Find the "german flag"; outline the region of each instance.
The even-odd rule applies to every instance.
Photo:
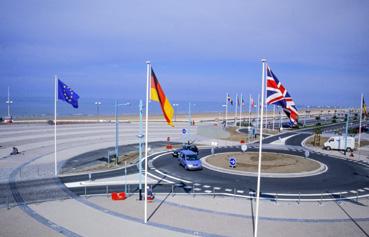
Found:
[[[159,102],[165,119],[170,126],[174,127],[172,119],[174,114],[174,110],[171,104],[165,94],[159,82],[158,81],[153,69],[151,69],[151,77],[150,100]]]

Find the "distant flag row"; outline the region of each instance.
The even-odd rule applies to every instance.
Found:
[[[239,105],[245,106],[245,101],[243,97],[242,98],[240,97],[235,97],[237,98],[236,100],[237,106],[241,106]],[[227,102],[231,105],[233,105],[234,104],[233,99],[229,96],[231,95],[227,94]],[[250,97],[250,103],[252,107],[256,107],[255,101],[254,101],[252,97]]]

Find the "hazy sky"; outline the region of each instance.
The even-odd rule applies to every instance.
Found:
[[[351,0],[265,1],[255,0],[201,1],[195,0],[179,1],[167,0],[145,1],[37,1],[27,0],[21,1],[1,0],[0,8],[0,95],[5,96],[8,84],[17,96],[53,96],[53,75],[56,74],[79,93],[81,97],[135,99],[144,98],[146,78],[146,60],[150,60],[161,84],[171,101],[182,100],[205,101],[223,101],[226,92],[258,95],[260,89],[261,67],[260,58],[266,58],[274,72],[289,91],[297,104],[351,105],[359,104],[360,92],[366,93],[369,102],[369,0]]]

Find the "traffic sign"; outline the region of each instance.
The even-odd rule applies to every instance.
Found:
[[[241,146],[241,150],[244,152],[246,152],[248,148],[246,144],[242,144]]]
[[[182,134],[186,134],[187,131],[184,127],[182,130]]]
[[[308,158],[310,154],[308,150],[305,150],[305,158]]]
[[[236,166],[236,161],[235,157],[230,157],[229,159],[229,163],[230,167],[235,168]]]

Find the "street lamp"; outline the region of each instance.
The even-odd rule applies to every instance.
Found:
[[[174,109],[174,113],[175,119],[174,119],[176,123],[176,113],[177,115],[176,107],[177,107],[180,105],[176,103],[173,104]]]
[[[97,120],[99,123],[100,119],[100,115],[99,108],[102,103],[100,101],[96,101],[94,104],[96,105],[97,111]]]
[[[118,102],[116,99],[115,104],[115,116],[116,132],[116,139],[115,146],[116,162],[115,160],[116,165],[118,164],[119,152],[118,145],[119,147],[119,130],[118,113],[118,107],[122,106],[126,106],[130,105],[130,102],[127,102],[122,104],[118,104]]]
[[[8,116],[11,121],[10,108],[11,104],[13,104],[13,101],[10,100],[10,87],[8,87],[8,94],[7,101],[5,103],[7,104],[8,110]]]

